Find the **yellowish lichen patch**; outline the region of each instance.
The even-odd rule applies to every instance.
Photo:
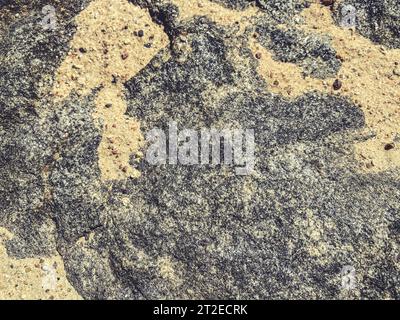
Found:
[[[349,98],[362,109],[366,117],[367,131],[375,133],[375,137],[355,146],[356,156],[360,163],[362,169],[372,173],[400,167],[400,145],[390,150],[385,150],[386,145],[393,142],[400,133],[400,78],[396,71],[400,62],[400,49],[390,50],[373,43],[353,30],[339,27],[334,23],[329,8],[314,3],[302,13],[306,23],[300,27],[306,32],[328,35],[331,39],[332,44],[343,63],[338,75],[343,85],[336,93]],[[260,59],[259,72],[268,82],[269,90],[289,98],[294,98],[312,90],[316,90],[327,93],[333,93],[332,85],[335,79],[318,80],[320,79],[303,78],[301,68],[293,64],[288,64],[275,61],[270,53],[253,40],[251,46],[254,53]]]
[[[222,25],[230,25],[236,23],[243,23],[249,18],[256,15],[259,11],[255,6],[251,6],[247,9],[242,11],[236,10],[232,10],[224,7],[214,2],[207,0],[195,0],[191,1],[185,0],[172,0],[172,3],[179,7],[179,18],[183,21],[188,20],[196,16],[207,16],[210,20]],[[244,25],[240,24],[242,30]]]
[[[3,228],[0,228],[0,300],[17,299],[27,299],[32,300],[43,299],[62,299],[71,300],[82,299],[72,286],[68,282],[61,257],[57,256],[42,258],[14,259],[8,256],[3,242],[12,238],[12,234]]]
[[[147,11],[133,5],[126,0],[95,0],[76,17],[77,31],[70,43],[71,49],[57,72],[53,93],[56,100],[65,99],[72,91],[80,95],[89,95],[94,88],[101,88],[96,101],[96,109],[93,116],[103,124],[103,136],[98,150],[99,158],[99,165],[103,180],[116,180],[128,177],[137,177],[140,173],[129,165],[129,159],[132,154],[140,155],[139,150],[142,145],[143,138],[140,129],[140,123],[135,119],[125,116],[126,108],[123,91],[123,83],[133,77],[150,62],[157,52],[168,44],[168,39],[162,28],[154,23]]]

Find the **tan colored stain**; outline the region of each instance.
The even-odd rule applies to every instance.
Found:
[[[377,172],[400,167],[400,145],[389,151],[385,151],[385,145],[393,142],[396,136],[400,134],[400,78],[397,71],[400,60],[400,50],[389,50],[373,43],[352,30],[339,27],[334,23],[329,8],[313,3],[310,8],[304,10],[302,14],[306,22],[301,28],[307,32],[328,35],[339,57],[344,61],[338,76],[344,86],[336,93],[349,98],[362,109],[366,117],[367,131],[376,133],[376,137],[355,146],[356,156],[364,170],[371,172]],[[303,78],[301,68],[293,64],[282,63],[274,60],[270,52],[269,52],[252,39],[251,46],[254,54],[259,53],[260,61],[259,72],[268,82],[271,91],[289,98],[295,98],[309,91],[316,90],[330,94],[334,93],[332,86],[335,79],[320,80],[307,77]]]
[[[67,280],[62,259],[60,256],[56,256],[44,258],[14,259],[9,257],[6,252],[3,242],[12,238],[12,234],[3,228],[0,228],[0,300],[12,300],[16,299],[35,300],[41,299],[45,300],[54,299],[76,300],[81,298]]]
[[[96,109],[93,116],[103,124],[103,131],[102,140],[98,149],[99,163],[103,181],[123,179],[129,177],[137,177],[141,174],[129,164],[129,157],[134,154],[139,157],[143,139],[138,121],[125,115],[127,106],[124,98],[123,83],[133,77],[150,62],[157,52],[168,44],[168,39],[161,27],[152,22],[150,15],[147,11],[133,5],[126,0],[95,0],[75,18],[78,28],[70,44],[71,50],[56,73],[56,81],[53,91],[56,100],[65,99],[70,93],[75,92],[80,95],[89,95],[94,88],[101,88],[96,100]],[[135,35],[141,29],[145,35],[141,37]],[[149,43],[152,47],[146,47]]]
[[[137,157],[142,156],[139,150],[142,145],[142,136],[140,132],[140,126],[139,122],[134,120],[130,117],[125,115],[127,107],[123,95],[123,90],[119,85],[114,87],[110,87],[102,90],[99,94],[96,101],[96,105],[101,107],[97,108],[95,116],[104,120],[103,137],[98,149],[99,157],[99,165],[102,171],[103,180],[109,180],[122,179],[126,177],[137,177],[141,174],[129,164],[131,154],[136,154]],[[105,107],[108,103],[112,103],[112,107]]]
[[[250,6],[248,9],[241,11],[228,9],[223,6],[208,0],[194,0],[190,1],[186,0],[172,0],[172,3],[179,8],[179,18],[183,21],[188,20],[196,16],[207,16],[208,18],[216,23],[223,25],[232,25],[230,24],[245,22],[249,18],[255,15],[259,12],[258,8],[254,6]],[[242,24],[241,29],[245,26]]]
[[[256,39],[250,39],[250,46],[254,54],[258,56],[260,61],[258,68],[259,73],[267,80],[269,91],[283,96],[287,98],[293,99],[302,95],[307,92],[315,90],[333,93],[332,84],[333,80],[331,79],[323,81],[323,80],[302,76],[302,69],[295,64],[291,63],[286,63],[275,60],[274,61],[273,54],[258,43]]]

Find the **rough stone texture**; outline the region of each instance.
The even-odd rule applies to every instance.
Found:
[[[303,75],[319,78],[335,77],[341,66],[341,62],[336,56],[335,50],[330,46],[329,39],[315,35],[306,34],[294,28],[293,29],[283,30],[271,26],[270,21],[266,21],[261,18],[260,25],[255,30],[259,34],[262,45],[274,52],[276,60],[284,62],[296,63],[303,68]]]
[[[265,11],[265,13],[273,19],[275,23],[288,23],[292,19],[305,8],[308,6],[308,2],[301,0],[271,0],[273,1],[265,0],[257,0],[256,2],[259,7]]]
[[[217,3],[223,4],[229,8],[240,10],[242,10],[250,5],[250,4],[255,3],[255,0],[211,0]]]
[[[1,114],[0,131],[1,135],[0,148],[1,175],[0,199],[2,210],[2,223],[15,233],[15,241],[9,244],[11,253],[18,256],[27,256],[54,251],[55,241],[54,226],[50,216],[51,208],[45,193],[45,183],[43,175],[49,165],[50,159],[57,145],[61,141],[54,130],[58,130],[56,122],[43,119],[40,115],[41,110],[52,109],[44,97],[50,91],[53,74],[68,48],[68,42],[74,31],[74,25],[70,21],[73,12],[78,13],[84,1],[70,1],[65,6],[67,13],[60,20],[59,28],[53,32],[43,32],[39,23],[42,6],[49,4],[58,5],[57,1],[4,1],[2,11],[6,25],[0,41],[0,72],[2,76],[0,80],[1,94],[0,98]],[[29,13],[17,17],[13,15],[25,10]]]
[[[346,0],[341,2],[338,10],[335,15],[338,22],[340,22],[342,18],[341,10],[344,6],[349,5],[353,6],[356,10],[356,30],[366,37],[377,43],[380,43],[391,48],[400,48],[400,2],[396,0]]]
[[[226,298],[256,299],[277,298],[399,298],[399,242],[400,182],[397,170],[371,175],[358,172],[353,157],[353,143],[367,138],[360,131],[365,125],[364,115],[358,107],[344,98],[311,92],[293,101],[271,94],[256,70],[257,62],[248,48],[246,38],[228,27],[218,26],[204,17],[198,17],[185,24],[178,23],[178,9],[166,1],[133,1],[149,9],[155,21],[164,25],[172,45],[162,50],[147,67],[126,83],[127,115],[140,119],[144,131],[156,127],[165,128],[172,119],[180,128],[241,127],[254,129],[256,142],[256,174],[249,176],[236,176],[233,169],[209,166],[152,166],[143,160],[139,163],[132,161],[142,172],[141,178],[107,183],[101,181],[97,160],[97,148],[102,134],[91,116],[96,92],[86,97],[72,96],[57,105],[47,96],[55,69],[65,55],[74,26],[69,24],[47,37],[35,36],[34,29],[26,30],[23,23],[1,40],[0,108],[0,226],[8,227],[16,236],[8,244],[9,254],[18,257],[36,256],[58,251],[63,258],[70,282],[83,297],[89,299]],[[323,77],[334,74],[340,66],[328,42],[312,34],[306,41],[303,35],[269,29],[258,20],[254,26],[279,59],[299,64],[312,76]],[[301,11],[300,1],[256,1],[277,22]],[[346,265],[355,266],[359,279],[357,289],[349,293],[341,292],[341,268]],[[84,1],[64,1],[77,14]],[[192,50],[179,50],[173,43],[184,40]],[[232,7],[241,8],[247,1],[223,1]],[[388,17],[385,23],[392,26],[397,24]]]

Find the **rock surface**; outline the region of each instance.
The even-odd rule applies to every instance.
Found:
[[[304,79],[328,79],[338,77],[343,64],[328,36],[303,30],[303,11],[319,4],[303,1],[256,1],[234,0],[197,1],[206,9],[215,7],[240,15],[254,7],[258,14],[232,24],[215,21],[211,13],[182,20],[183,4],[177,0],[131,0],[132,5],[138,6],[165,30],[169,41],[136,76],[123,81],[123,96],[127,104],[126,116],[138,120],[144,133],[153,128],[165,128],[174,120],[180,129],[223,128],[245,128],[254,130],[256,146],[255,173],[247,176],[236,175],[234,168],[219,166],[150,165],[145,159],[132,154],[130,165],[141,172],[140,177],[108,181],[102,179],[98,150],[104,128],[93,116],[99,88],[94,88],[89,95],[74,91],[59,102],[52,95],[56,72],[71,49],[70,43],[78,27],[73,18],[90,5],[90,0],[38,1],[1,1],[0,69],[0,224],[15,236],[5,243],[8,255],[20,259],[61,254],[68,279],[82,297],[88,299],[341,299],[345,298],[398,299],[400,291],[400,249],[400,183],[398,167],[390,167],[377,173],[362,169],[354,154],[355,144],[371,139],[366,116],[356,101],[337,93],[311,90],[293,99],[271,92],[273,85],[257,71],[260,63],[249,43],[253,38],[279,62],[300,67]],[[399,46],[399,3],[394,0],[376,1],[346,0],[359,10],[357,32],[392,51]],[[49,4],[55,6],[59,26],[54,31],[43,31],[40,23],[42,7]],[[354,267],[357,285],[349,291],[342,287],[344,266]],[[395,153],[399,143],[395,136],[389,136],[387,143],[394,143]],[[335,6],[330,14],[337,19],[340,10]],[[382,84],[382,95],[391,86]],[[392,54],[400,59],[398,50]]]

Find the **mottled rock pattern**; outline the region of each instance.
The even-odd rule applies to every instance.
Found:
[[[304,8],[308,7],[308,2],[301,0],[271,0],[273,1],[265,0],[257,0],[256,2],[259,7],[264,10],[265,14],[272,18],[275,23],[286,23],[290,22],[290,20],[295,18],[297,14],[301,12]]]
[[[54,225],[50,215],[51,210],[44,179],[54,150],[62,141],[53,129],[59,130],[56,122],[44,118],[40,111],[54,109],[45,98],[51,88],[53,75],[58,65],[68,49],[68,43],[75,29],[74,25],[70,20],[83,6],[84,1],[70,1],[63,6],[67,11],[59,20],[60,24],[57,30],[50,32],[43,32],[39,23],[42,19],[41,10],[50,1],[4,1],[1,11],[6,25],[0,39],[0,71],[2,75],[0,82],[1,93],[0,98],[0,131],[1,135],[0,148],[1,175],[0,199],[2,210],[2,223],[15,233],[15,241],[9,244],[10,251],[18,257],[51,252],[55,247]],[[15,16],[26,9],[28,13],[23,15]],[[57,5],[58,1],[52,1],[52,5]]]
[[[201,16],[185,24],[177,23],[178,9],[166,1],[132,1],[149,9],[155,21],[164,25],[172,45],[162,50],[147,67],[126,83],[127,114],[140,120],[145,131],[154,127],[165,128],[170,120],[176,121],[181,129],[220,126],[252,128],[256,131],[256,174],[249,176],[236,176],[231,168],[204,166],[151,166],[143,160],[137,165],[142,173],[141,178],[105,183],[101,181],[96,155],[101,133],[91,116],[96,92],[86,97],[71,96],[56,106],[46,94],[53,80],[51,76],[65,54],[74,24],[43,39],[38,36],[25,37],[25,27],[14,29],[1,45],[2,50],[0,92],[0,225],[9,228],[17,237],[8,243],[9,254],[20,257],[48,254],[57,249],[63,258],[70,281],[82,296],[89,299],[230,298],[254,299],[277,298],[399,298],[399,241],[400,183],[398,171],[369,175],[357,172],[353,155],[353,143],[363,139],[364,116],[358,107],[343,98],[311,92],[293,101],[271,94],[256,71],[257,62],[248,48],[246,38]],[[313,35],[304,43],[302,34],[264,30],[257,20],[260,35],[271,38],[268,47],[282,60],[299,64],[313,76],[323,77],[336,72],[340,66],[327,42]],[[303,8],[295,1],[257,1],[258,5],[275,16],[277,21]],[[341,268],[346,265],[355,266],[359,279],[358,289],[348,294],[341,292]],[[177,50],[174,41],[185,41],[192,50]],[[241,8],[247,1],[223,1],[232,7]],[[64,1],[79,12],[81,1]],[[37,85],[47,74],[48,78],[39,91]],[[307,67],[320,60],[320,69]],[[36,59],[39,74],[31,65]]]
[[[343,17],[342,10],[346,5],[350,5],[355,8],[356,22],[356,30],[366,37],[370,39],[374,42],[382,44],[391,48],[400,48],[400,2],[396,0],[346,0],[341,2],[339,8],[335,14],[337,22],[339,23]]]
[[[329,40],[321,36],[307,34],[294,28],[286,30],[282,30],[278,28],[271,26],[270,22],[265,23],[265,19],[261,19],[260,24],[256,29],[257,34],[259,34],[261,44],[274,52],[276,60],[298,64],[303,70],[304,76],[311,76],[317,78],[326,78],[335,76],[341,67],[341,62],[336,56],[336,52],[330,45]]]
[[[255,3],[255,0],[211,0],[217,3],[222,4],[230,8],[234,9],[241,10],[249,6],[250,4]]]

